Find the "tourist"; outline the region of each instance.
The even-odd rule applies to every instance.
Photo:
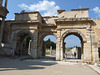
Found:
[[[10,55],[13,59],[14,57],[14,51],[12,47],[10,51]]]
[[[76,59],[76,52],[74,52],[74,56]]]
[[[19,48],[18,52],[18,56],[21,56],[21,50]]]

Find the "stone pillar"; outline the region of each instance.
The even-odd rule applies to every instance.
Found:
[[[65,41],[61,40],[61,46],[60,53],[61,57],[60,55],[60,60],[64,60],[63,59],[64,52],[63,54],[64,49],[63,51],[64,47],[63,45],[64,43],[63,42]]]
[[[91,43],[84,43],[83,49],[84,53],[84,62],[91,62]]]
[[[42,56],[45,56],[46,49],[46,45],[44,41],[42,47]]]
[[[29,41],[28,53],[30,55],[31,48],[31,44],[32,40]]]
[[[59,40],[61,39],[59,38],[57,38],[56,51],[56,60],[63,60],[63,42]]]
[[[40,42],[38,48],[38,57],[40,58],[42,55],[42,48],[43,44],[44,43]]]
[[[4,0],[0,0],[0,5],[2,5],[3,1]]]
[[[84,50],[83,52],[84,48],[83,50],[84,41],[82,42],[81,43],[81,60],[84,60],[84,52],[83,54]]]
[[[93,47],[93,63],[98,63],[99,62],[99,58],[98,47],[98,43],[94,42],[96,43],[93,43],[92,49]]]
[[[2,42],[3,34],[4,26],[5,18],[2,18],[2,20],[0,32],[0,42]]]
[[[52,46],[50,46],[50,55],[52,55]]]
[[[93,37],[91,32],[93,31],[89,30],[87,33],[86,39],[87,37],[87,41],[88,42],[84,43],[84,48],[83,46],[84,51],[83,49],[84,53],[84,61],[87,62],[92,62],[93,60],[93,47],[92,49],[93,43]]]
[[[61,38],[61,30],[57,30],[57,37],[56,50],[56,60],[63,60],[63,38]]]
[[[38,31],[36,29],[33,34],[33,36],[34,36],[32,41],[31,44],[31,50],[30,54],[31,58],[38,58],[38,54],[37,51],[38,53],[37,45],[38,41],[37,43],[38,39]]]
[[[56,49],[56,60],[58,60],[59,62],[61,55],[61,51],[60,53],[61,49],[61,40],[60,39],[61,35],[61,31],[59,30],[57,30],[57,36]]]
[[[65,59],[65,45],[66,43],[64,41],[63,46],[63,56]]]
[[[7,4],[8,0],[5,0],[5,8],[7,8]]]

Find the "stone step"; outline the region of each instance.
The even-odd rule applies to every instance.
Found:
[[[83,63],[83,61],[81,60],[68,60],[70,59],[66,60],[68,59],[62,61],[67,62],[78,63]]]

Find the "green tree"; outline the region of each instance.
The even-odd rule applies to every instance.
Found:
[[[45,40],[46,48],[46,49],[50,49],[50,46],[52,46],[52,49],[56,50],[56,43],[54,43],[54,42],[50,40],[50,37],[46,42]]]

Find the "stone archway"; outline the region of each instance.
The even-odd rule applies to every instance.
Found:
[[[28,54],[30,50],[28,49],[29,45],[29,38],[30,36],[30,40],[33,40],[33,36],[31,32],[26,30],[27,31],[23,30],[25,31],[21,30],[23,31],[19,31],[12,34],[13,37],[12,40],[13,49],[16,50],[16,54],[18,55],[18,51],[20,50],[22,55],[27,55]],[[25,42],[27,42],[28,40],[28,43]],[[26,45],[27,45],[27,46],[26,47]]]
[[[86,42],[86,38],[85,37],[80,31],[74,30],[69,30],[65,32],[62,37],[61,40],[63,40],[63,44],[62,42],[63,46],[63,56],[65,51],[64,47],[65,49],[64,40],[67,36],[74,35],[80,39],[81,43],[81,49],[79,50],[76,51],[78,52],[74,52],[77,54],[77,58],[81,59],[82,61],[83,59],[83,54],[84,56],[83,51],[84,42]]]
[[[46,47],[44,40],[43,40],[46,36],[51,35],[55,37],[56,39],[56,35],[53,33],[42,33],[41,37],[40,35],[39,45],[38,52],[38,56],[41,56],[39,57],[44,56],[45,56],[45,45]]]
[[[62,35],[59,42],[61,42],[57,44],[61,44],[60,45],[58,49],[60,50],[56,52],[60,54],[58,55],[61,57],[56,56],[56,60],[61,59],[59,60],[63,60],[63,58],[64,52],[63,54],[64,50],[64,41],[65,37],[66,37],[73,34],[74,35],[78,37],[79,37],[80,41],[81,39],[81,43],[82,47],[81,45],[82,52],[81,57],[82,61],[84,57],[84,51],[83,53],[84,49],[84,44],[87,40],[85,36],[83,35],[85,34],[81,34],[83,33],[77,30],[71,29],[72,30],[68,30],[63,33],[62,34]],[[57,45],[57,47],[58,47],[58,46]]]
[[[71,34],[75,34],[77,36],[81,38],[79,39],[82,39],[85,43],[87,41],[85,36],[83,35],[85,34],[81,34],[83,33],[77,30],[71,29],[66,31],[62,34],[61,39],[62,40],[64,40],[65,37]]]

